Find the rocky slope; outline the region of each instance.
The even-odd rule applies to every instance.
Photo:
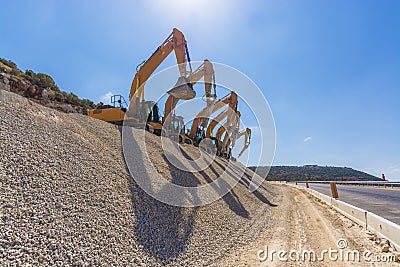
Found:
[[[215,265],[218,260],[229,255],[240,246],[256,238],[261,231],[269,228],[271,222],[270,213],[278,201],[276,189],[265,183],[257,192],[250,193],[242,180],[231,192],[212,204],[196,208],[181,208],[162,203],[147,195],[134,181],[127,170],[122,153],[120,133],[116,126],[78,114],[68,114],[44,107],[16,94],[0,89],[0,174],[1,178],[0,201],[1,218],[0,223],[0,266],[23,264],[37,266],[53,265],[66,266],[109,265],[120,266],[188,266]],[[199,184],[216,178],[224,171],[227,161],[219,158],[212,163],[212,167],[195,173],[188,173],[172,166],[163,155],[158,136],[149,135],[147,142],[152,149],[150,156],[158,171],[166,179],[188,184]],[[184,150],[189,154],[196,154],[194,147],[188,146]],[[253,174],[249,169],[244,176],[248,178]]]
[[[17,73],[19,70],[12,69],[0,62],[0,90],[10,91],[31,99],[31,100],[44,106],[48,107],[67,113],[78,113],[87,114],[87,108],[80,105],[75,104],[68,99],[63,93],[54,91],[49,88],[45,88],[31,83],[29,80],[17,75],[12,74],[14,70]]]

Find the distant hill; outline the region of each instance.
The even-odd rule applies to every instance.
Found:
[[[269,173],[268,172],[267,180],[286,180],[295,181],[293,180],[303,181],[307,179],[311,181],[314,180],[337,180],[341,181],[342,179],[345,181],[377,181],[382,179],[366,173],[361,171],[355,170],[351,168],[345,167],[332,167],[328,166],[308,165],[304,166],[272,166]],[[254,171],[261,176],[264,177],[266,176],[268,170],[268,166],[258,166],[260,167],[251,166],[250,169]]]

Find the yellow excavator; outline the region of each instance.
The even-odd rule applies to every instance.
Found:
[[[239,134],[237,138],[237,140],[243,136],[245,137],[244,144],[242,150],[239,152],[238,157],[239,158],[247,149],[250,145],[251,139],[251,129],[249,128],[245,128],[247,129],[242,130]],[[229,140],[227,144],[229,147]]]
[[[216,149],[216,155],[223,157],[230,158],[231,154],[231,147],[226,145],[230,138],[235,137],[238,132],[240,125],[240,118],[241,114],[237,109],[235,113],[233,110],[227,110],[222,113],[214,119],[211,122],[206,131],[206,141],[203,145],[207,147],[214,146]],[[216,124],[222,124],[216,132],[215,137],[213,135],[214,128],[218,125]],[[223,123],[221,122],[226,116],[227,120]],[[233,139],[233,147],[234,145],[234,141],[237,139]],[[222,138],[225,132],[225,136],[222,140]]]
[[[174,111],[179,99],[170,94],[165,103],[164,111],[164,115],[161,122],[157,123],[153,122],[150,127],[154,129],[159,129],[160,135],[163,128],[168,132],[168,136],[174,139],[179,138],[179,142],[191,143],[190,140],[185,132],[185,127],[184,122],[182,116],[177,116]],[[212,63],[209,60],[205,59],[203,63],[194,71],[190,73],[189,77],[189,81],[191,88],[203,77],[204,77],[205,94],[207,105],[214,102],[216,98],[216,92],[215,75]],[[212,88],[213,87],[214,91],[212,94]]]
[[[201,111],[197,115],[193,121],[188,137],[192,142],[197,147],[204,138],[209,138],[212,136],[212,132],[215,126],[221,121],[231,114],[232,112],[237,110],[237,106],[238,100],[237,94],[232,90],[229,94],[214,103],[207,106]],[[228,104],[228,109],[219,114],[210,124],[211,125],[207,127],[210,117],[213,114],[222,108]]]
[[[221,149],[219,152],[224,156],[230,155],[232,149],[235,145],[237,137],[238,138],[240,126],[240,119],[241,115],[239,111],[236,111],[236,114],[231,114],[227,119],[225,123],[219,128],[217,132],[216,137],[221,143]],[[225,134],[224,139],[221,139],[222,136],[225,131]],[[229,140],[229,144],[227,144],[228,142]],[[232,147],[230,146],[232,143]]]
[[[145,101],[144,96],[144,85],[148,79],[155,70],[165,59],[174,50],[179,69],[180,76],[173,89],[166,92],[177,99],[181,99],[186,100],[194,98],[196,94],[191,85],[187,76],[187,64],[188,62],[190,67],[190,58],[186,41],[182,32],[175,28],[168,37],[147,60],[138,65],[137,70],[132,82],[130,92],[130,103],[128,109],[124,108],[122,104],[126,103],[122,96],[115,96],[119,99],[113,98],[112,101],[113,106],[109,105],[101,106],[96,109],[89,111],[88,116],[120,125],[122,124],[134,126],[142,126],[145,124],[150,125],[154,124],[156,126],[160,123],[160,119],[156,103],[152,101]]]

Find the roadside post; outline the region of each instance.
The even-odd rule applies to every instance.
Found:
[[[335,199],[339,198],[338,191],[337,189],[336,182],[330,182],[330,186],[331,190],[332,198],[336,198]]]

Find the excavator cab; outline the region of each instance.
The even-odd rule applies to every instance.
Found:
[[[147,116],[146,126],[146,130],[159,136],[163,134],[163,130],[161,124],[161,118],[159,114],[159,109],[158,104],[152,101],[141,102],[143,104],[142,109],[145,109]]]
[[[152,122],[159,123],[161,121],[159,113],[159,108],[156,102],[151,108],[147,118],[147,122]]]
[[[204,135],[204,137],[198,144],[199,148],[204,151],[210,154],[216,154],[218,157],[219,155],[218,148],[220,145],[220,143],[218,139],[214,137],[212,137],[206,138]]]
[[[192,142],[188,135],[186,127],[184,122],[184,118],[181,116],[173,115],[171,124],[169,128],[167,128],[169,132],[168,131],[169,136],[172,140],[177,141],[180,143],[192,144]]]
[[[192,144],[192,141],[189,136],[189,129],[186,128],[186,125],[183,125],[183,129],[182,127],[179,138],[179,142],[181,143]]]
[[[170,138],[175,141],[183,142],[181,134],[183,132],[184,134],[185,124],[184,126],[184,121],[182,116],[178,116],[173,114],[170,122],[169,125],[165,125],[164,123],[164,127],[167,131]]]
[[[205,140],[205,135],[204,130],[199,127],[200,128],[197,128],[195,135],[193,137],[193,143],[195,146],[199,146],[199,145],[204,138]]]
[[[121,95],[115,95],[111,96],[111,102],[113,106],[114,107],[118,107],[125,111],[126,113],[127,105],[127,104],[123,96]]]

